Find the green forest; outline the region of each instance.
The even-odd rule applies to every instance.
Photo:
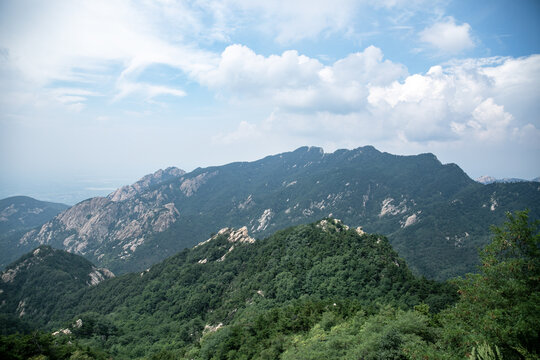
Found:
[[[4,359],[379,359],[538,359],[540,354],[540,245],[539,220],[530,219],[527,211],[506,214],[508,219],[501,227],[493,227],[491,241],[480,253],[481,263],[477,273],[441,283],[414,275],[382,235],[361,233],[332,218],[283,230],[265,239],[253,242],[231,242],[230,231],[213,236],[210,241],[182,252],[144,271],[120,276],[90,287],[77,279],[83,276],[61,265],[50,271],[50,264],[66,257],[52,253],[47,261],[49,271],[38,267],[45,262],[36,260],[33,275],[20,271],[12,282],[2,284],[0,295],[1,324],[0,351]],[[26,305],[24,317],[17,314],[23,299]],[[54,289],[55,296],[47,296],[39,291]],[[13,269],[31,254],[7,267]]]

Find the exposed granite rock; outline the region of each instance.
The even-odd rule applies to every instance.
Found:
[[[180,213],[173,202],[159,189],[149,190],[151,186],[158,185],[160,181],[168,181],[179,177],[185,172],[176,168],[169,168],[146,176],[135,184],[121,188],[107,197],[97,197],[86,200],[71,207],[37,229],[28,232],[20,239],[20,244],[28,246],[48,244],[60,247],[70,252],[87,256],[94,261],[100,262],[104,254],[122,259],[129,257],[145,240],[148,235],[165,231],[180,217]]]
[[[170,167],[163,170],[161,169],[152,174],[146,175],[134,184],[122,187],[110,194],[108,197],[111,201],[123,201],[132,198],[153,186],[168,181],[175,179],[180,179],[181,176],[185,174],[185,171],[175,167]]]
[[[192,196],[199,188],[211,178],[215,176],[219,172],[215,171],[213,172],[206,172],[198,175],[192,178],[184,179],[180,186],[180,190],[188,197]]]
[[[224,235],[227,236],[228,242],[233,243],[246,243],[253,244],[256,240],[249,236],[248,230],[246,226],[241,228],[236,230],[235,229],[226,227],[218,231],[218,233],[210,238],[196,245],[195,248],[203,245],[215,239],[220,236]]]
[[[114,274],[109,270],[105,268],[96,268],[94,267],[89,275],[90,279],[90,281],[86,283],[90,286],[94,286],[107,279],[115,277],[114,276]]]

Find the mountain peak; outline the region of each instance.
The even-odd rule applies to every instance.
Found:
[[[15,196],[0,200],[0,234],[20,230],[30,229],[39,225],[51,219],[62,211],[68,208],[67,205],[42,201],[26,196]]]
[[[108,198],[112,201],[118,202],[130,199],[153,186],[157,185],[176,178],[179,178],[186,173],[185,171],[176,167],[169,167],[164,170],[160,169],[153,173],[145,176],[133,184],[121,187],[109,195]]]
[[[485,176],[481,176],[475,180],[478,182],[484,184],[489,184],[493,183],[497,181],[497,179],[493,177],[488,175],[483,175]]]
[[[323,148],[314,146],[302,146],[293,151],[293,153],[303,153],[307,152],[324,153],[324,152]]]
[[[20,318],[33,317],[37,321],[46,310],[43,306],[44,303],[58,302],[58,295],[76,291],[93,286],[107,279],[114,277],[113,273],[106,269],[94,267],[92,263],[80,256],[56,249],[46,245],[41,245],[7,267],[5,271],[0,274],[0,313],[7,313],[15,315]],[[36,285],[40,290],[36,292]],[[45,291],[42,287],[47,286]]]

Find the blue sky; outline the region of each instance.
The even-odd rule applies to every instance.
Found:
[[[14,1],[0,0],[0,197],[23,193],[47,199],[71,202],[109,191],[165,166],[177,166],[186,170],[236,161],[252,160],[305,145],[322,146],[326,151],[370,145],[394,154],[435,153],[443,163],[456,162],[473,178],[483,175],[529,178],[540,176],[540,37],[540,2],[531,0],[509,1],[338,0],[330,1],[260,1],[256,0],[132,1]]]

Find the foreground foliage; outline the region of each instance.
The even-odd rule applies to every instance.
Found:
[[[536,358],[540,353],[540,244],[539,221],[529,221],[527,212],[518,212],[514,215],[508,214],[508,220],[502,228],[493,227],[494,239],[481,253],[482,267],[479,274],[470,275],[456,282],[460,289],[460,300],[455,307],[445,312],[441,320],[446,331],[445,344],[447,348],[463,349],[463,345],[472,347],[478,344],[490,344],[496,346],[505,359]]]

